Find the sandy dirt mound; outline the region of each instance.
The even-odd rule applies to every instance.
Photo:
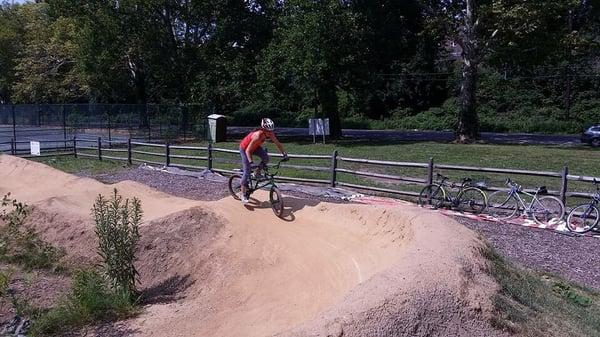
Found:
[[[497,287],[484,271],[485,263],[479,253],[482,244],[471,231],[444,216],[409,205],[397,207],[319,203],[303,199],[287,198],[287,219],[276,219],[268,205],[266,193],[257,193],[251,204],[245,207],[231,198],[210,202],[199,202],[171,196],[129,181],[107,186],[91,179],[79,178],[51,169],[44,165],[6,156],[0,156],[0,194],[11,190],[16,198],[35,205],[46,218],[43,222],[47,235],[64,245],[70,243],[82,253],[91,246],[89,210],[97,193],[109,194],[116,186],[124,196],[140,196],[145,214],[139,263],[145,306],[141,316],[125,322],[127,335],[156,336],[491,336],[497,335],[487,322],[492,312],[490,298]]]

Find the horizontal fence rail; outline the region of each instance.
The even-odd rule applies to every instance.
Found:
[[[600,181],[600,177],[570,174],[567,165],[559,172],[465,166],[434,163],[433,158],[427,163],[364,159],[339,156],[336,150],[331,155],[289,154],[289,158],[294,159],[326,161],[328,165],[306,165],[283,162],[281,168],[291,170],[317,172],[328,179],[287,176],[276,176],[277,180],[344,187],[386,194],[417,197],[420,193],[402,186],[422,186],[433,183],[434,172],[441,170],[544,177],[558,180],[561,188],[549,190],[547,194],[557,196],[564,202],[569,198],[592,198],[594,193],[568,190],[569,182],[591,183]],[[217,164],[240,167],[239,150],[214,147],[211,143],[207,146],[188,146],[134,141],[130,138],[122,141],[107,141],[99,137],[95,139],[80,139],[75,137],[71,139],[45,141],[41,141],[40,156],[63,156],[70,155],[106,160],[124,161],[130,164],[137,163],[176,167],[195,170],[207,170],[228,175],[241,173],[239,169],[231,169],[214,166]],[[9,142],[0,142],[0,152],[27,157],[32,157],[27,141],[18,141],[13,139]],[[368,171],[365,166],[393,167],[397,168],[422,169],[424,173],[418,177]],[[350,176],[373,178],[372,184],[367,180],[361,180],[357,183],[340,180],[338,174]],[[488,191],[508,190],[506,186],[475,186]],[[391,188],[384,186],[377,186],[377,178],[382,182],[391,181],[400,183]],[[339,167],[340,162],[360,167],[359,168]],[[535,189],[523,188],[523,192],[536,193]],[[276,158],[282,158],[280,153],[269,155]],[[217,153],[231,157],[216,156]],[[45,146],[51,143],[55,146]]]

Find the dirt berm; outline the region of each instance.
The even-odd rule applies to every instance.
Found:
[[[15,198],[36,206],[33,221],[47,239],[68,249],[69,259],[95,259],[95,241],[90,213],[94,198],[100,193],[107,195],[116,187],[123,196],[140,198],[145,212],[138,266],[146,305],[140,315],[123,323],[127,335],[156,336],[503,336],[502,332],[493,329],[489,322],[493,313],[492,302],[497,286],[486,272],[486,260],[479,254],[483,244],[473,232],[445,216],[407,204],[399,207],[322,203],[288,197],[287,217],[283,220],[275,217],[269,207],[265,193],[259,193],[247,208],[229,197],[215,202],[202,202],[174,197],[133,182],[106,185],[91,179],[75,177],[35,162],[4,155],[0,158],[0,195],[11,191]]]

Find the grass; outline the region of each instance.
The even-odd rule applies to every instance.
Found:
[[[137,312],[137,307],[130,301],[129,293],[115,291],[109,286],[107,280],[96,271],[90,270],[86,271],[79,271],[75,276],[71,293],[57,306],[45,312],[39,314],[34,318],[30,333],[33,336],[42,336],[50,334],[58,334],[74,328],[79,328],[97,321],[115,320],[129,317]]]
[[[288,153],[330,155],[337,149],[339,156],[346,157],[409,162],[427,163],[429,158],[433,158],[435,163],[467,166],[517,169],[558,172],[562,171],[564,165],[568,165],[570,174],[593,176],[600,176],[600,151],[586,146],[564,147],[560,146],[528,145],[462,144],[425,142],[389,142],[385,143],[345,140],[325,144],[314,144],[306,142],[284,142]],[[534,188],[545,184],[551,192],[560,190],[560,179],[530,176],[439,170],[437,171],[460,183],[462,178],[469,177],[476,181],[484,181],[488,186],[503,187],[504,180],[509,177],[527,188]],[[70,156],[48,160],[50,165],[68,172],[85,172],[98,173],[118,170],[123,167],[122,162],[102,161],[87,158],[75,161]],[[331,176],[329,170],[331,159],[294,159],[288,164],[316,167],[323,167],[325,171],[318,171],[305,169],[283,168],[279,175],[315,179],[329,180]],[[363,177],[339,172],[337,178],[343,182],[419,192],[422,186],[408,182]],[[339,161],[337,167],[422,179],[426,179],[426,169],[389,167],[351,163]],[[214,153],[214,168],[229,169],[239,168],[241,162],[237,153]],[[164,148],[138,146],[134,149],[158,154],[157,156],[142,154],[134,154],[134,158],[164,163]],[[594,187],[588,183],[569,181],[569,191],[592,192]],[[206,161],[172,158],[170,163],[187,165],[206,166]],[[185,155],[206,156],[206,151],[171,149],[173,155]],[[217,143],[215,147],[238,150],[238,142]],[[105,155],[124,156],[124,153],[111,153],[109,149],[103,149]],[[569,205],[580,203],[581,199],[569,198]],[[270,153],[276,152],[276,147],[272,144],[267,144]],[[191,143],[185,145],[206,146],[206,143]],[[91,155],[96,152],[87,150]]]
[[[490,262],[489,272],[496,280],[500,288],[494,299],[494,303],[496,312],[492,321],[495,327],[525,336],[535,337],[540,336],[600,336],[600,294],[594,291],[586,289],[556,277],[521,269],[511,265],[491,249],[487,248],[483,252]]]
[[[83,172],[93,174],[108,173],[117,171],[127,166],[120,162],[107,160],[100,161],[96,159],[79,157],[81,158],[75,158],[72,156],[61,156],[59,157],[49,157],[33,158],[35,161],[44,163],[50,166],[65,172],[74,174]]]

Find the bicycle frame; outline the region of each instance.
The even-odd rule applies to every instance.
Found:
[[[276,165],[270,167],[277,170],[273,173],[269,173],[269,166],[267,165],[262,168],[267,179],[257,179],[251,176],[248,181],[248,188],[250,193],[268,186],[277,186],[274,178],[278,173],[280,166],[283,161],[279,161]],[[251,169],[253,171],[262,166],[252,166]]]
[[[518,187],[511,185],[511,189],[508,196],[506,200],[508,200],[511,198],[515,198],[519,203],[524,212],[529,213],[530,213],[532,209],[534,204],[538,199],[538,191],[534,194],[529,193],[521,190]],[[524,199],[521,197],[521,193],[533,198],[532,199],[528,206]]]

